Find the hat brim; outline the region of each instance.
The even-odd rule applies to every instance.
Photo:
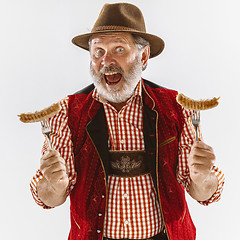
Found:
[[[75,37],[72,39],[72,43],[86,50],[89,50],[89,40],[92,36],[100,33],[119,32],[127,32],[132,34],[137,35],[143,38],[149,42],[150,44],[150,58],[156,57],[158,55],[163,51],[165,45],[163,40],[159,37],[154,35],[143,32],[136,31],[122,30],[106,30],[102,31],[99,31],[85,34],[79,35]]]

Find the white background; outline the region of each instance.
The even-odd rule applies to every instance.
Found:
[[[7,240],[19,239],[32,240],[62,240],[67,239],[70,226],[69,215],[69,200],[62,206],[52,210],[43,210],[34,203],[29,188],[29,181],[39,166],[40,152],[43,138],[39,124],[23,124],[17,119],[17,114],[24,112],[30,112],[44,108],[91,83],[89,72],[89,56],[88,52],[77,47],[71,43],[71,39],[76,35],[90,31],[105,1],[99,0],[78,1],[48,0],[9,0],[0,2],[0,92],[1,114],[0,120],[1,132],[0,156],[1,160],[0,171],[0,239]],[[197,240],[234,239],[239,239],[239,168],[239,96],[240,64],[239,5],[237,0],[146,0],[130,1],[141,8],[145,17],[148,32],[160,36],[165,40],[166,48],[161,55],[149,61],[148,69],[144,72],[144,77],[166,87],[177,90],[195,99],[206,98],[221,96],[220,103],[217,108],[202,113],[202,129],[205,142],[214,147],[217,158],[216,164],[225,172],[226,182],[221,201],[205,208],[188,197],[188,201],[191,214],[197,228]]]

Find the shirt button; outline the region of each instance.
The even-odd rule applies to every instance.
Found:
[[[101,234],[101,230],[97,230],[98,235],[100,232]]]
[[[123,144],[124,144],[124,140],[120,140],[120,143]]]
[[[124,193],[123,196],[124,198],[128,198],[128,194],[126,193]]]

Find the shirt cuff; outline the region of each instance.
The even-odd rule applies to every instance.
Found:
[[[37,185],[40,180],[43,179],[43,175],[41,171],[39,169],[33,177],[30,183],[30,188],[33,198],[37,204],[45,209],[50,209],[53,207],[50,207],[44,204],[38,196],[37,189]]]

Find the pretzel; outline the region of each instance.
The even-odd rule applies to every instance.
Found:
[[[48,107],[43,109],[44,110],[38,111],[33,112],[35,113],[22,113],[17,116],[21,118],[19,120],[25,123],[27,123],[38,122],[49,118],[57,114],[60,110],[60,106],[59,102],[57,103],[55,103]]]
[[[194,110],[198,111],[201,110],[205,110],[210,109],[215,107],[219,104],[218,101],[221,98],[219,97],[217,98],[215,97],[211,99],[201,100],[194,100],[182,94],[178,94],[176,98],[177,102],[182,106],[185,108]]]

